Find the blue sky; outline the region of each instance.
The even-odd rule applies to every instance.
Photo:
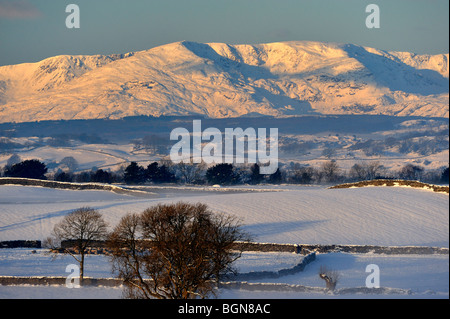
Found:
[[[410,51],[417,53],[448,53],[449,41],[449,0],[386,0],[382,1],[348,0],[164,0],[157,1],[127,0],[0,0],[0,65],[39,61],[47,57],[64,54],[106,54],[145,50],[163,44],[184,40],[203,42],[224,42],[232,44],[251,44],[295,40],[305,40],[350,43],[374,47],[385,50]],[[69,3],[77,4],[80,9],[80,29],[66,29],[65,21],[68,14],[64,10]],[[366,6],[373,3],[380,7],[380,29],[368,29],[364,23],[368,15],[365,11]]]

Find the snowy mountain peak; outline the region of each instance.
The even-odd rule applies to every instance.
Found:
[[[103,66],[111,62],[128,57],[133,55],[133,53],[129,53],[120,55],[119,54],[104,56],[105,55],[83,56],[77,56],[63,55],[48,58],[36,63],[27,63],[16,65],[0,67],[0,83],[4,83],[4,86],[10,88],[9,93],[16,91],[21,94],[26,93],[31,87],[32,91],[44,91],[58,87],[89,71]],[[12,95],[16,98],[17,94]]]
[[[222,43],[201,43],[181,41],[138,52],[123,55],[65,56],[52,57],[39,62],[0,67],[0,122],[66,119],[117,118],[139,115],[190,115],[199,114],[217,118],[243,116],[253,114],[280,116],[304,114],[374,114],[448,117],[449,86],[448,54],[430,55],[419,55],[407,52],[390,52],[349,44],[297,41],[250,45],[233,45]]]
[[[113,61],[127,57],[133,54],[128,54],[126,55],[114,55],[104,56],[100,55],[90,56],[72,56],[66,55],[49,58],[41,61],[36,69],[33,73],[30,80],[33,81],[32,85],[40,87],[37,90],[43,90],[52,88],[64,83],[68,82],[74,78],[78,77],[89,71],[103,66]],[[45,84],[42,87],[37,84]]]

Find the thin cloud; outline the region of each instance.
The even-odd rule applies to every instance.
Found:
[[[42,16],[42,13],[34,6],[30,2],[26,0],[0,0],[0,18],[13,19],[29,19],[36,18]]]

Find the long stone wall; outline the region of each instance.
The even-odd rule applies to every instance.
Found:
[[[310,293],[319,293],[336,295],[359,294],[393,295],[410,295],[414,293],[409,289],[394,288],[386,287],[374,288],[360,287],[342,288],[331,291],[325,288],[291,284],[279,283],[251,283],[243,281],[234,281],[228,282],[221,283],[221,288],[226,289],[240,289],[250,291],[272,291],[287,292]]]
[[[287,244],[265,243],[251,243],[235,242],[235,248],[244,251],[267,252],[286,252],[307,255],[312,252],[321,253],[337,252],[356,253],[396,254],[449,254],[449,248],[443,247],[413,246],[389,246],[367,245],[332,245],[310,244]],[[41,241],[35,240],[14,240],[12,241],[4,241],[0,242],[0,248],[41,248]],[[104,254],[108,252],[104,241],[96,241],[92,243],[87,252],[91,254]],[[56,249],[55,252],[62,252],[66,249],[73,247],[74,241],[62,241],[60,250]]]
[[[48,180],[43,180],[24,178],[4,177],[0,177],[0,185],[9,185],[32,186],[37,186],[57,189],[78,190],[101,190],[110,191],[121,194],[144,195],[148,195],[152,193],[147,192],[136,190],[131,190],[121,187],[115,185],[96,183],[82,183],[64,182]]]
[[[305,252],[314,251],[318,253],[340,252],[351,253],[364,253],[387,254],[397,255],[408,254],[449,254],[449,248],[441,247],[413,246],[388,246],[366,245],[316,245],[314,244],[310,245],[304,244],[306,245],[298,245],[299,253],[305,254]]]
[[[41,241],[37,240],[13,240],[11,241],[1,241],[0,244],[0,248],[41,248]]]
[[[275,252],[291,252],[306,255],[312,252],[323,253],[335,252],[358,253],[394,254],[449,254],[449,248],[443,247],[413,246],[389,246],[367,245],[332,245],[310,244],[285,244],[263,243],[236,243],[236,248],[240,248],[244,251]]]
[[[306,266],[310,263],[314,261],[316,257],[316,253],[312,252],[303,258],[300,263],[291,268],[283,269],[276,271],[260,271],[245,273],[239,273],[235,275],[227,275],[226,278],[235,281],[242,281],[263,279],[270,278],[279,278],[284,276],[296,274],[297,273],[303,271]]]
[[[66,283],[67,277],[52,277],[40,276],[36,277],[30,276],[31,277],[23,276],[0,276],[0,285],[25,285],[23,284],[32,285],[43,285],[47,286],[54,285],[65,285]],[[85,277],[82,282],[82,285],[89,286],[98,286],[113,287],[122,285],[122,280],[113,278],[93,278]]]
[[[359,287],[341,288],[331,292],[328,289],[320,287],[313,287],[298,285],[279,283],[251,283],[244,281],[227,281],[220,284],[220,289],[240,289],[250,291],[269,291],[319,293],[324,293],[337,295],[354,294],[384,294],[391,295],[395,294],[402,295],[412,295],[411,289],[405,289],[385,287],[375,288]],[[26,277],[4,276],[0,276],[0,285],[8,286],[9,285],[36,285],[53,286],[51,285],[61,286],[66,284],[66,277]],[[81,286],[108,287],[119,287],[124,284],[121,280],[113,278],[84,278]]]

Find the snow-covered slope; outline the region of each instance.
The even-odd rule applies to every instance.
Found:
[[[57,56],[40,62],[0,67],[0,122],[22,122],[42,120],[112,118],[140,115],[186,115],[199,114],[217,118],[259,114],[277,116],[317,113],[330,114],[372,114],[428,116],[448,117],[449,87],[448,54],[432,55],[417,55],[406,52],[389,52],[348,44],[344,44],[298,41],[253,45],[231,45],[220,43],[207,44],[182,41],[139,52],[122,55],[102,56]]]
[[[131,53],[124,55],[116,55],[104,56],[100,55],[90,56],[70,56],[66,55],[48,58],[37,63],[27,63],[9,66],[4,66],[0,68],[0,82],[3,89],[2,102],[13,101],[38,92],[44,92],[54,88],[56,89],[75,78],[81,77],[85,73],[94,69],[99,68],[113,61],[133,55]]]
[[[0,187],[0,241],[13,240],[43,239],[50,235],[53,227],[64,215],[80,207],[89,206],[99,210],[112,228],[126,213],[138,213],[158,203],[169,203],[181,201],[207,204],[214,212],[233,215],[242,221],[244,229],[254,236],[256,242],[299,244],[333,244],[356,245],[407,246],[426,246],[449,247],[449,195],[428,190],[403,187],[374,187],[339,189],[311,186],[302,187],[289,185],[276,187],[281,191],[263,192],[247,192],[238,193],[234,191],[200,190],[194,193],[182,188],[172,189],[152,189],[152,193],[160,193],[159,199],[152,194],[147,198],[114,193],[106,191],[52,189],[40,187],[4,185]]]

